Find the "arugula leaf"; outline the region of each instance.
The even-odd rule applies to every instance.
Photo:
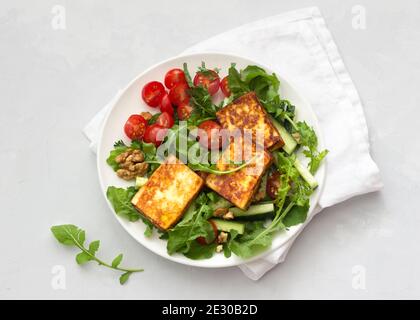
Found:
[[[182,221],[178,223],[175,227],[167,232],[168,236],[167,249],[169,255],[176,253],[174,252],[179,252],[192,259],[201,259],[210,258],[215,252],[216,245],[212,245],[202,246],[197,243],[196,239],[199,237],[203,237],[209,242],[214,240],[214,232],[212,226],[208,221],[212,214],[212,209],[207,205],[208,199],[205,193],[201,193],[199,196],[188,209],[188,217],[184,217]]]
[[[108,199],[111,203],[117,215],[118,215],[132,222],[136,221],[140,219],[140,215],[136,209],[135,209],[131,203],[131,199],[133,198],[137,191],[136,191],[135,187],[130,187],[126,189],[122,188],[118,188],[113,186],[109,186],[106,193]]]
[[[131,202],[132,197],[133,198],[137,191],[134,187],[128,187],[127,189],[114,187],[115,186],[109,186],[107,190],[107,198],[111,203],[117,215],[130,221],[135,222],[141,218],[146,225],[146,229],[144,233],[145,237],[151,237],[153,229],[153,224],[148,220],[142,216],[140,214],[134,207]]]
[[[193,83],[186,63],[184,63],[183,67],[186,80],[190,88],[189,88],[188,92],[190,96],[190,102],[193,108],[194,108],[190,118],[195,119],[203,118],[205,117],[216,118],[215,114],[219,107],[212,102],[212,98],[207,89],[201,86],[195,86]],[[202,64],[202,66],[199,70],[199,72],[207,74],[212,75],[211,71],[205,68],[205,64]]]
[[[324,150],[319,153],[317,149],[318,145],[318,140],[315,132],[312,127],[308,126],[306,122],[297,122],[296,125],[296,131],[300,134],[299,143],[306,148],[303,153],[306,157],[310,159],[309,165],[309,169],[312,174],[316,172],[319,167],[321,162],[325,157],[328,153],[328,150]]]
[[[200,244],[196,241],[192,241],[190,245],[189,249],[184,255],[189,258],[194,260],[207,259],[211,258],[216,250],[217,244],[213,242],[207,245],[202,245]]]
[[[267,232],[268,229],[264,227],[264,222],[258,221],[256,222],[251,222],[246,224],[246,228],[245,232],[242,236],[234,238],[228,246],[231,251],[237,255],[243,258],[248,258],[254,256],[270,247],[272,243],[274,237],[274,233],[278,229],[271,229]]]
[[[56,239],[62,244],[70,246],[75,246],[82,251],[76,255],[76,262],[79,264],[83,264],[90,261],[96,261],[98,264],[115,270],[124,272],[120,278],[120,282],[122,284],[124,284],[132,273],[141,272],[145,270],[141,269],[130,269],[119,267],[119,265],[122,259],[122,254],[121,254],[115,258],[111,265],[107,263],[97,257],[96,254],[99,248],[99,241],[94,241],[90,243],[89,248],[84,247],[85,237],[85,231],[74,225],[70,224],[64,225],[59,225],[51,227],[51,231]],[[124,281],[121,281],[122,277]]]
[[[121,285],[122,285],[126,283],[130,276],[131,276],[132,272],[129,271],[124,273],[120,276],[119,281]]]
[[[152,143],[141,142],[141,149],[143,152],[145,158],[145,162],[149,163],[149,166],[147,175],[150,176],[159,166],[158,160],[157,157],[157,150],[156,146]]]
[[[307,215],[309,208],[309,201],[302,206],[295,205],[284,218],[282,222],[287,227],[289,227],[300,224],[306,221]]]
[[[161,112],[160,112],[153,114],[151,118],[148,121],[148,125],[154,124],[156,122],[158,118],[161,114]]]
[[[238,235],[238,233],[236,230],[232,229],[229,233],[227,242],[225,243],[223,247],[224,255],[227,259],[228,258],[231,256],[232,251],[231,247],[232,243]]]
[[[236,70],[235,65],[236,64],[232,64],[228,71],[228,82],[229,88],[232,94],[232,99],[234,99],[244,94],[245,93],[250,91],[250,90],[247,84],[243,81],[242,81],[240,73]]]
[[[111,264],[114,268],[118,267],[121,262],[123,258],[123,254],[119,254],[116,258],[115,257]]]
[[[254,160],[254,158],[250,159],[248,162],[240,163],[234,168],[227,170],[218,170],[215,164],[211,164],[209,160],[210,154],[207,149],[204,149],[201,145],[190,133],[193,128],[189,128],[187,124],[182,124],[178,125],[174,125],[172,128],[168,129],[164,142],[162,146],[164,149],[172,151],[180,158],[188,159],[189,153],[192,150],[196,150],[196,152],[207,157],[206,161],[197,161],[199,162],[189,161],[186,163],[191,170],[212,173],[218,175],[229,174],[240,170],[246,166]],[[185,139],[188,140],[181,143],[181,139]]]
[[[188,69],[187,63],[183,63],[183,69],[186,81],[189,87],[193,87],[194,85],[192,79],[192,78]]]
[[[217,73],[217,75],[220,71],[220,69],[219,68],[215,68],[214,70],[207,69],[207,68],[204,61],[203,60],[200,67],[198,67],[198,72],[203,75],[207,77],[211,81],[212,81],[217,78],[216,77],[213,72]]]

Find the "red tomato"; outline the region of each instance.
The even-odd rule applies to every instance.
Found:
[[[162,99],[166,92],[164,87],[162,83],[155,81],[153,81],[148,83],[143,87],[142,92],[142,97],[143,99],[146,103],[147,104],[152,107],[158,107],[160,104]]]
[[[167,112],[171,115],[173,116],[174,112],[174,109],[170,100],[168,94],[165,94],[162,99],[160,106],[160,107],[161,112]]]
[[[171,128],[174,124],[174,120],[172,116],[167,112],[164,112],[160,114],[155,123],[165,128]]]
[[[280,179],[280,175],[281,176],[279,171],[274,171],[269,175],[267,179],[266,190],[267,193],[270,198],[275,199],[278,193],[278,191],[281,185]]]
[[[221,126],[219,124],[212,120],[206,120],[197,127],[203,131],[199,132],[198,139],[201,145],[206,148],[216,150],[214,149],[219,149],[222,145],[223,140],[221,136],[219,136],[219,131],[221,130]],[[205,132],[207,140],[207,142],[205,139],[201,139],[201,136],[204,136],[203,132]]]
[[[178,106],[184,103],[188,103],[190,98],[188,92],[189,88],[187,84],[185,83],[179,83],[173,87],[170,91],[169,94],[169,98],[172,104],[176,106]]]
[[[214,95],[219,89],[220,80],[219,76],[216,72],[212,70],[207,70],[209,71],[205,73],[201,72],[197,72],[194,78],[193,82],[195,86],[201,86],[207,89],[210,95]]]
[[[220,85],[221,90],[225,96],[225,97],[229,97],[231,94],[231,93],[228,82],[228,77],[226,76],[221,80]]]
[[[138,115],[134,114],[136,115],[131,115],[126,122],[124,126],[124,130],[126,135],[132,140],[141,140],[143,137],[147,127],[147,121],[140,115]]]
[[[148,126],[144,134],[144,136],[143,140],[148,143],[152,143],[156,146],[159,146],[162,142],[166,134],[167,130],[167,129],[163,127],[158,124],[153,124],[149,126]]]
[[[188,103],[184,103],[180,105],[179,105],[177,109],[177,112],[179,120],[186,120],[190,117],[192,110],[193,112],[193,107],[191,107]]]
[[[173,88],[176,84],[181,83],[186,83],[185,75],[183,71],[183,70],[176,68],[168,71],[165,76],[164,82],[166,87],[169,89]]]
[[[208,222],[210,223],[213,229],[214,235],[214,239],[208,243],[207,242],[205,237],[199,237],[196,239],[198,243],[202,245],[206,245],[211,243],[217,239],[218,235],[218,231],[217,227],[214,222],[213,223],[210,219]]]

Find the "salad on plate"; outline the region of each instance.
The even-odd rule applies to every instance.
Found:
[[[288,228],[302,223],[306,220],[310,204],[310,197],[318,185],[315,174],[327,154],[327,150],[319,151],[317,135],[310,124],[296,119],[297,110],[293,104],[279,95],[280,82],[275,74],[269,74],[262,68],[252,64],[239,71],[234,63],[224,73],[218,69],[208,69],[203,62],[192,77],[185,62],[182,67],[168,70],[162,81],[151,81],[140,89],[141,100],[156,111],[127,115],[127,122],[121,125],[126,136],[131,142],[126,143],[118,137],[107,159],[108,164],[119,178],[133,183],[127,188],[108,186],[107,197],[118,216],[134,223],[141,219],[146,225],[145,236],[149,237],[155,232],[165,241],[168,255],[181,254],[191,259],[207,259],[216,254],[223,254],[228,258],[233,254],[245,259],[252,257],[268,249],[277,233],[287,232]]]

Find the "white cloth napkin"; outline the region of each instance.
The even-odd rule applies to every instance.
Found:
[[[339,203],[354,196],[379,190],[382,186],[378,168],[370,156],[367,126],[359,96],[338,52],[337,48],[318,8],[312,7],[271,17],[248,24],[214,37],[198,44],[187,50],[184,54],[198,52],[225,52],[244,56],[267,65],[277,73],[290,80],[309,101],[318,117],[325,138],[326,148],[330,151],[327,157],[327,173],[324,189],[316,209],[316,214],[324,208]],[[283,262],[296,237],[294,237],[276,251],[256,261],[239,266],[250,279],[257,280],[277,264]],[[114,99],[98,113],[85,128],[84,132],[91,142],[91,148],[95,152],[99,128],[107,109],[114,104]]]

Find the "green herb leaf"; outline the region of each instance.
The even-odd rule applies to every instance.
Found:
[[[101,265],[114,270],[123,271],[124,273],[120,278],[120,282],[121,284],[125,283],[130,275],[135,272],[141,272],[145,270],[141,269],[130,269],[118,267],[122,259],[122,253],[113,260],[112,264],[109,264],[98,258],[95,254],[99,248],[99,240],[94,241],[90,243],[89,248],[84,247],[85,235],[85,231],[74,225],[71,224],[59,225],[51,227],[51,231],[56,239],[62,244],[67,245],[71,245],[77,247],[81,252],[76,255],[76,262],[80,265],[84,264],[90,261],[94,261]]]
[[[130,187],[126,189],[122,188],[118,188],[113,186],[109,186],[107,190],[107,198],[111,203],[117,215],[118,215],[128,220],[133,222],[139,220],[140,216],[139,212],[135,209],[131,203],[131,199],[133,198],[137,191],[134,187]]]
[[[128,280],[132,273],[133,272],[126,272],[122,274],[119,279],[121,285],[125,284]]]
[[[208,221],[213,212],[206,203],[208,200],[205,194],[202,193],[188,210],[191,210],[187,219],[184,219],[180,222],[172,229],[167,232],[168,235],[167,250],[169,254],[179,252],[193,259],[202,259],[211,257],[215,250],[215,246],[204,246],[202,253],[198,252],[199,247],[196,245],[198,244],[196,240],[199,237],[203,237],[210,241],[214,240],[214,232],[212,226]]]
[[[148,121],[148,125],[154,124],[157,120],[161,114],[160,112],[153,114],[151,118]]]
[[[215,114],[219,107],[212,102],[212,98],[207,89],[201,86],[195,86],[193,83],[186,63],[184,63],[183,67],[186,80],[190,88],[189,88],[188,92],[190,96],[190,102],[193,109],[189,122],[193,121],[193,119],[197,120],[204,117],[216,118]],[[199,71],[207,76],[214,77],[211,71],[205,68],[205,64],[203,64]]]
[[[75,242],[79,242],[82,246],[85,240],[85,232],[74,225],[69,224],[67,225],[55,226],[51,228],[51,230],[56,239],[61,243],[65,245],[75,245]]]
[[[91,254],[95,255],[98,250],[100,246],[100,241],[98,240],[91,242],[89,246],[89,249],[88,249]]]
[[[80,253],[76,255],[76,261],[79,265],[83,264],[92,260],[92,256],[85,252],[80,252]]]
[[[306,157],[310,159],[309,165],[309,169],[312,174],[316,172],[319,167],[321,162],[325,157],[328,153],[328,150],[324,150],[320,152],[317,151],[318,145],[318,140],[315,132],[312,127],[311,127],[305,122],[297,122],[296,125],[296,130],[300,136],[299,143],[306,148],[303,152]]]
[[[265,229],[263,222],[251,222],[246,224],[246,232],[242,236],[234,238],[229,245],[229,249],[234,253],[239,256],[244,258],[248,258],[256,255],[270,247],[274,236],[274,231],[277,231],[277,229],[273,229],[268,232],[266,227]]]
[[[145,237],[150,237],[153,232],[153,224],[148,220],[142,216],[140,214],[134,207],[131,202],[132,199],[137,192],[136,187],[128,187],[127,189],[114,187],[115,186],[109,186],[107,190],[107,198],[111,203],[113,207],[116,214],[121,217],[129,221],[134,222],[141,219],[146,226],[146,229],[144,233]]]
[[[189,258],[195,260],[207,259],[211,258],[214,254],[216,249],[217,244],[214,242],[207,245],[202,245],[200,244],[196,241],[192,241],[190,245],[189,249],[184,255]]]
[[[116,258],[115,257],[111,264],[113,268],[115,268],[119,266],[123,258],[123,254],[119,254]]]
[[[283,220],[283,224],[287,227],[289,227],[300,224],[306,221],[307,215],[309,208],[309,201],[307,201],[307,203],[303,206],[294,206],[284,218]]]

